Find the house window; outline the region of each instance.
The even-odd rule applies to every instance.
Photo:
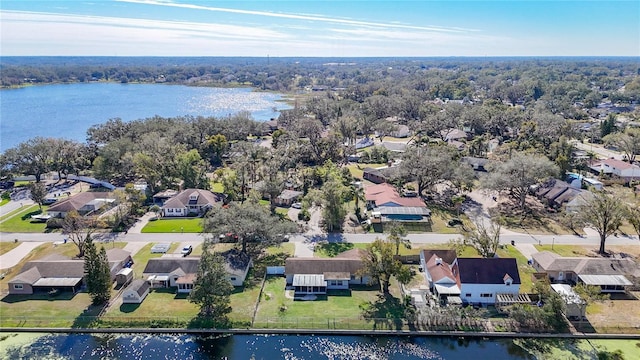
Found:
[[[167,210],[169,213],[173,213],[173,209],[171,208]]]
[[[470,297],[473,295],[471,293],[467,293],[466,292],[465,297]]]
[[[493,297],[491,293],[483,293],[479,295],[481,296],[480,297],[484,298],[488,298]]]
[[[13,286],[15,290],[23,290],[23,285],[21,284],[14,284]]]

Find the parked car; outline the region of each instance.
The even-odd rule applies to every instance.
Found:
[[[182,255],[186,257],[187,256],[192,253],[193,247],[190,245],[183,247],[182,252],[181,250]]]
[[[295,202],[297,203],[294,203],[290,206],[295,209],[300,209],[302,208],[302,204],[299,202]]]

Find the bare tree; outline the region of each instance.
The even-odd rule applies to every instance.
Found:
[[[481,219],[474,222],[475,228],[473,229],[464,229],[463,227],[461,233],[464,239],[460,240],[462,247],[470,246],[476,250],[482,257],[487,258],[494,257],[500,243],[500,225],[493,223],[487,228],[487,227]],[[454,243],[454,247],[458,247],[457,244]]]
[[[78,253],[77,257],[81,258],[84,257],[87,240],[88,242],[97,229],[98,222],[92,218],[86,218],[82,216],[75,210],[67,213],[62,222],[62,227],[63,233],[67,235],[67,238],[73,242],[78,247]]]

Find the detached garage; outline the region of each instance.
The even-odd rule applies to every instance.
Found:
[[[150,286],[149,287],[149,283],[141,279],[137,279],[132,282],[124,291],[122,295],[123,303],[136,304],[140,304],[145,298],[148,295]]]

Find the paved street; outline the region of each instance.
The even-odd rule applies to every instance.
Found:
[[[619,152],[603,148],[601,145],[592,145],[588,143],[583,143],[575,140],[574,145],[579,149],[585,151],[590,151],[598,155],[599,158],[602,159],[614,158],[619,160],[623,160],[623,155]]]

